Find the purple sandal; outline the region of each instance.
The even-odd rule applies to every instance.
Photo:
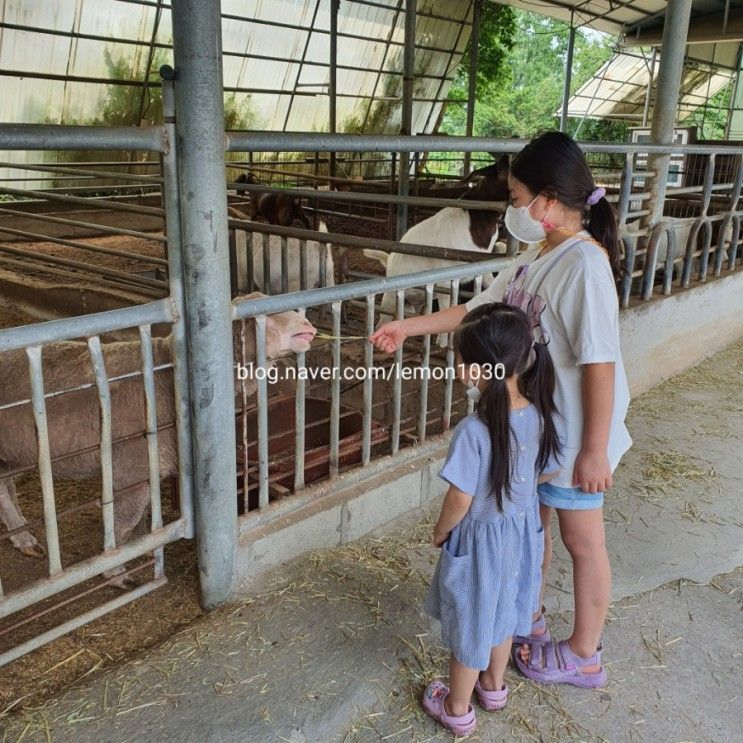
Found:
[[[601,655],[602,649],[600,645],[594,655],[588,658],[583,658],[572,652],[566,640],[556,642],[552,642],[546,645],[536,645],[532,646],[530,658],[528,664],[523,662],[518,652],[513,654],[513,659],[520,672],[529,679],[546,684],[557,683],[565,683],[584,688],[599,688],[604,686],[607,680],[607,674],[602,666],[598,672],[588,673],[583,673],[582,668],[587,666],[596,665],[601,666]]]
[[[471,704],[466,715],[454,717],[448,714],[444,705],[445,700],[449,693],[449,687],[440,681],[436,680],[429,683],[423,694],[422,705],[425,712],[442,725],[459,737],[465,737],[471,734],[476,728],[476,718],[474,710]]]
[[[513,636],[512,640],[512,644],[520,647],[522,645],[546,645],[550,640],[550,631],[546,628],[545,615],[545,609],[543,606],[539,618],[532,623],[531,633],[527,636]],[[540,634],[535,634],[535,630],[541,630],[545,630]]]

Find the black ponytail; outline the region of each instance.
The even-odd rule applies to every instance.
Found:
[[[486,424],[490,433],[492,455],[491,459],[490,480],[492,491],[495,497],[498,511],[503,511],[503,498],[511,498],[511,482],[512,464],[510,413],[510,399],[505,380],[493,377],[489,382],[479,402],[478,409],[481,418]]]
[[[511,174],[535,195],[543,193],[551,198],[555,198],[569,208],[580,210],[586,227],[593,237],[606,248],[615,282],[621,278],[622,272],[617,221],[612,205],[603,197],[593,206],[588,206],[588,198],[597,189],[584,154],[576,142],[566,133],[555,131],[548,131],[535,138],[514,157],[511,164]]]
[[[557,456],[560,452],[561,448],[553,417],[560,414],[554,403],[555,371],[549,352],[545,344],[535,342],[533,346],[533,362],[526,370],[521,373],[518,380],[521,393],[538,409],[542,422],[542,431],[537,466],[539,471],[543,470],[551,456]]]
[[[555,383],[555,372],[549,353],[543,344],[533,344],[530,323],[524,311],[505,303],[495,302],[478,306],[466,315],[454,333],[453,340],[455,350],[465,365],[476,364],[492,372],[477,406],[477,413],[488,428],[492,450],[490,480],[498,510],[503,511],[503,498],[511,498],[511,480],[514,464],[511,438],[510,413],[511,407],[506,378],[519,374],[519,390],[537,409],[543,421],[538,462],[539,470],[543,469],[551,455],[559,454],[559,444],[553,419],[557,413],[553,398]]]
[[[614,279],[619,280],[622,276],[622,272],[618,226],[614,209],[605,197],[601,197],[596,204],[588,207],[588,229],[592,236],[607,249]]]

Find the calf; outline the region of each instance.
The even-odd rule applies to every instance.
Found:
[[[506,254],[506,244],[497,242],[503,213],[492,210],[468,210],[452,207],[446,207],[427,219],[410,228],[402,237],[400,242],[485,253]],[[395,276],[461,264],[451,260],[370,250],[363,250],[366,256],[380,261],[385,267],[386,277]],[[477,173],[484,175],[477,186],[468,190],[461,199],[507,202],[509,197],[507,181],[508,167],[508,156],[504,155],[498,162],[481,171],[471,174],[470,178]],[[380,323],[385,322],[395,315],[395,292],[385,292],[381,304]],[[412,310],[420,312],[423,308],[424,294],[422,290],[410,290],[406,295],[406,302],[410,302]],[[436,292],[439,309],[450,307],[450,297],[448,293]],[[493,281],[492,273],[483,276],[483,288],[487,288]],[[439,334],[437,341],[442,347],[446,342],[446,334]],[[448,281],[436,286],[448,288]]]
[[[289,194],[263,193],[251,192],[251,215],[249,219],[253,220],[259,217],[267,223],[282,226],[292,226],[295,220],[299,220],[306,228],[310,229],[310,223],[302,207],[300,198]],[[240,175],[236,180],[237,183],[249,183],[254,184],[259,183],[250,173]]]
[[[43,351],[45,391],[47,395],[86,384],[93,386],[46,398],[49,442],[55,476],[81,480],[100,478],[100,409],[87,343],[83,341],[62,341],[45,345]],[[146,439],[144,435],[145,403],[142,380],[137,377],[110,382],[112,437],[115,442],[128,436],[134,436],[113,445],[114,528],[117,546],[123,544],[143,518],[149,503],[149,470]],[[2,472],[32,466],[37,462],[36,430],[30,404],[0,410],[0,518],[9,531],[25,527],[26,521],[19,508],[12,477]],[[167,370],[155,374],[160,478],[172,477],[178,471],[173,375]],[[266,353],[269,367],[279,357],[308,350],[317,330],[298,312],[284,312],[268,316],[266,324]],[[0,389],[0,405],[31,398],[26,350],[17,350],[0,354],[4,382]],[[102,344],[106,375],[109,379],[141,369],[140,345],[137,340]],[[27,555],[42,556],[43,550],[31,532],[22,531],[10,537],[14,546]],[[171,336],[152,339],[155,367],[172,359]],[[257,360],[253,327],[245,333],[245,355],[235,354],[246,365]],[[240,326],[235,324],[233,335],[234,350],[241,349]],[[245,382],[249,396],[254,394],[257,384],[252,378]],[[241,392],[240,383],[235,379],[236,398]],[[264,295],[255,292],[246,298],[257,298]],[[84,454],[72,454],[87,448],[93,449]],[[106,575],[122,573],[122,567]]]
[[[281,238],[276,235],[268,235],[268,248],[270,259],[270,274],[267,281],[264,275],[263,257],[264,253],[264,234],[252,233],[253,278],[256,288],[261,291],[268,291],[272,294],[281,294],[282,287]],[[304,250],[307,269],[307,289],[321,286],[320,268],[323,257],[321,244],[315,240],[306,240]],[[288,291],[292,292],[301,290],[300,265],[300,253],[302,249],[300,241],[296,238],[288,237],[287,241],[288,263]],[[325,286],[334,286],[334,264],[330,246],[327,242],[324,247],[325,253]],[[327,225],[321,220],[318,227],[319,232],[327,233]]]

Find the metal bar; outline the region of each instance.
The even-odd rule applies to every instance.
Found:
[[[420,403],[418,421],[418,435],[420,444],[426,439],[427,418],[427,412],[429,385],[430,353],[431,337],[430,333],[423,336],[423,346],[420,366],[423,376],[422,383],[420,387]],[[426,283],[425,288],[425,305],[424,314],[428,315],[432,313],[433,305],[433,283]]]
[[[361,153],[418,151],[439,152],[476,152],[497,151],[507,153],[517,153],[527,144],[529,140],[491,138],[487,137],[463,137],[419,134],[414,136],[374,134],[360,134],[297,132],[286,132],[253,131],[247,132],[229,132],[225,135],[227,152],[325,152],[336,151]],[[577,142],[585,152],[606,153],[646,152],[653,154],[670,154],[682,152],[686,154],[705,154],[713,151],[719,154],[739,154],[739,147],[732,145],[717,146],[693,144],[689,145],[656,144],[650,143],[636,144],[599,142]]]
[[[93,206],[117,211],[156,216],[163,216],[162,209],[140,205],[136,206],[97,198],[86,198],[59,194],[43,190],[23,189],[17,189],[5,186],[0,186],[0,193],[6,193],[23,197],[35,196],[40,200],[74,204],[84,206],[89,208]]]
[[[268,411],[267,379],[262,374],[258,377],[257,392],[257,399],[258,413],[257,418],[259,485],[259,500],[258,507],[262,510],[268,506],[269,500],[269,475],[268,471],[269,463],[268,439],[269,435],[267,409]],[[256,368],[266,368],[266,314],[255,316]]]
[[[365,344],[364,354],[366,374],[364,378],[363,393],[362,447],[362,466],[368,465],[371,458],[371,439],[373,380],[371,370],[373,363],[373,344],[367,340]],[[366,331],[367,337],[374,332],[374,318],[375,294],[366,294]]]
[[[172,16],[174,60],[177,75],[176,106],[178,137],[178,171],[180,190],[189,199],[188,207],[181,210],[183,241],[183,269],[192,390],[193,461],[196,484],[196,518],[202,607],[211,608],[230,598],[235,581],[237,545],[236,440],[233,422],[235,416],[232,327],[230,318],[227,207],[225,179],[224,121],[220,2],[203,3],[198,0],[174,0]]]
[[[284,237],[292,237],[308,240],[317,240],[333,244],[339,244],[348,247],[377,249],[382,251],[441,258],[469,263],[478,263],[492,255],[491,253],[470,251],[419,245],[411,243],[399,243],[387,240],[378,240],[374,238],[365,238],[338,233],[310,231],[302,228],[286,227],[229,219],[230,227],[235,227],[261,234],[266,238],[269,234]]]
[[[5,208],[0,208],[0,214],[6,214],[12,216],[18,216],[34,220],[83,228],[88,229],[106,234],[131,236],[156,242],[166,242],[167,238],[158,234],[148,233],[122,228],[112,227],[95,223],[56,217],[50,215]]]
[[[413,99],[415,51],[416,47],[416,12],[417,0],[405,0],[405,17],[403,59],[403,81],[400,135],[404,136],[412,134],[412,113]],[[407,197],[409,193],[410,159],[410,151],[401,151],[400,160],[398,186],[398,196]],[[403,203],[398,203],[397,214],[396,233],[399,241],[407,231],[408,227],[408,212],[407,205]]]
[[[262,184],[247,184],[241,183],[236,185],[239,191],[266,193],[280,193],[321,200],[359,202],[366,203],[370,202],[400,204],[439,208],[450,206],[467,210],[471,209],[501,211],[505,210],[508,202],[484,201],[424,197],[393,195],[381,193],[320,191],[313,189],[293,188],[289,189],[276,186],[270,186]]]
[[[474,271],[472,264],[435,269],[392,277],[380,277],[376,279],[313,289],[254,299],[234,298],[232,305],[233,320],[265,314],[269,315],[285,311],[331,303],[364,296],[420,286],[430,283],[440,283],[454,279],[470,278],[474,275],[503,271],[514,259],[501,257],[476,263],[478,268]],[[7,331],[0,331],[0,350],[2,350],[2,333]]]
[[[161,127],[112,127],[23,124],[5,124],[0,124],[0,150],[145,150],[157,152],[164,152],[163,132]]]
[[[560,132],[567,132],[568,112],[572,79],[573,58],[576,30],[577,30],[573,23],[573,14],[571,11],[571,18],[569,31],[564,83],[560,124]]]
[[[120,281],[96,275],[96,279],[104,285],[119,290],[123,290],[129,292],[133,292],[146,299],[158,298],[162,296],[163,291],[144,287],[133,282],[136,277],[132,276],[132,281]],[[4,255],[0,255],[0,264],[4,267],[20,268],[24,272],[29,269],[29,263],[27,258],[25,261],[14,259]],[[53,276],[61,276],[67,279],[71,278],[75,272],[52,267],[44,264],[39,270],[46,274]],[[83,266],[81,270],[86,270]]]
[[[52,576],[62,571],[57,517],[55,501],[50,446],[44,390],[42,366],[42,346],[34,346],[26,349],[29,365],[33,413],[37,440],[38,468],[41,485],[44,519],[49,570],[49,575]]]
[[[104,531],[104,551],[108,552],[113,550],[117,547],[115,535],[113,489],[112,430],[112,422],[111,399],[104,359],[99,336],[88,337],[88,346],[98,394],[100,410],[100,454],[102,478],[102,485],[101,502]]]
[[[298,491],[305,487],[305,428],[306,424],[305,413],[306,380],[301,370],[305,368],[305,352],[303,351],[297,354],[296,365],[298,371],[295,396],[295,450],[294,463],[295,467],[294,490]]]
[[[0,655],[0,666],[5,665],[38,648],[125,605],[134,601],[166,584],[167,580],[164,576],[129,591],[49,630],[5,652]]]
[[[7,161],[0,161],[0,167],[4,167],[9,169],[24,170],[37,172],[58,173],[66,175],[84,175],[99,178],[108,178],[126,180],[137,181],[147,184],[153,183],[157,185],[162,183],[162,179],[157,175],[136,174],[111,171],[100,171],[92,170],[77,166],[75,167],[67,167],[56,165],[35,165],[19,163],[15,163]]]
[[[25,348],[31,346],[107,333],[139,326],[143,324],[172,323],[174,319],[172,305],[170,299],[163,299],[151,303],[74,317],[0,330],[0,352]]]
[[[270,19],[261,19],[252,17],[248,17],[227,13],[222,13],[221,18],[225,20],[234,20],[250,24],[269,26],[272,28],[284,28],[300,32],[303,28],[294,24],[279,22],[274,18]],[[354,34],[346,32],[339,32],[339,38],[346,38],[366,42],[370,41],[369,37],[361,34]],[[427,45],[419,45],[420,49],[448,54],[450,50],[446,48]],[[120,2],[126,2],[153,7],[157,7],[156,1],[140,0],[117,0]],[[329,30],[321,28],[316,28],[314,33],[321,34],[329,34]],[[390,39],[387,43],[391,46],[403,46],[403,42],[398,42]],[[172,5],[162,5],[163,9],[169,9]],[[385,43],[380,38],[377,43]]]
[[[136,277],[127,272],[109,268],[103,268],[78,261],[44,254],[40,254],[3,244],[0,248],[0,252],[7,253],[53,264],[67,266],[73,268],[82,268],[91,273],[120,280],[155,288],[161,288],[167,291],[167,282],[140,276]]]
[[[654,82],[655,70],[657,59],[657,47],[652,47],[652,56],[649,71],[649,79],[647,84],[642,117],[642,126],[646,127],[648,123],[649,112],[652,95],[652,91]]]
[[[4,226],[0,222],[0,233],[10,234],[41,242],[49,242],[85,251],[139,260],[143,262],[167,266],[167,261],[156,257],[148,256],[80,242],[12,228]],[[41,259],[48,257],[39,252],[38,257]],[[0,208],[0,212],[6,211]]]
[[[340,346],[342,301],[332,301],[331,306],[333,335],[335,336],[332,346],[332,364],[333,372],[331,380],[330,426],[329,441],[329,474],[331,478],[337,476],[339,471],[339,432],[340,410],[340,369],[341,357]]]
[[[337,133],[337,71],[338,67],[337,58],[337,53],[338,19],[340,4],[340,0],[331,0],[330,17],[330,39],[329,62],[329,83],[328,87],[329,99],[329,133]],[[336,168],[336,157],[334,152],[330,152],[329,173],[331,178],[335,176]]]
[[[404,342],[395,350],[395,360],[394,364],[397,372],[395,375],[393,385],[393,422],[391,436],[391,453],[394,454],[399,450],[400,432],[401,404],[402,383],[401,374]],[[404,290],[398,289],[395,294],[396,300],[396,318],[398,321],[403,319],[404,315]]]
[[[476,97],[477,70],[479,51],[482,7],[482,0],[474,0],[473,7],[472,27],[470,41],[470,53],[468,79],[468,98],[467,105],[465,135],[470,138],[473,134]],[[463,176],[469,173],[471,165],[471,152],[465,152],[462,174]]]
[[[314,31],[321,0],[316,0],[313,14],[308,28],[304,29],[307,35],[300,60],[297,67],[297,73],[295,78],[294,85],[290,93],[290,99],[288,104],[283,127],[283,130],[287,130],[294,100],[297,94],[300,78],[307,54],[313,31]]]
[[[151,328],[148,324],[139,327],[140,344],[142,364],[143,384],[145,399],[146,429],[145,433],[148,453],[150,500],[151,509],[151,530],[159,529],[163,526],[161,502],[159,456],[157,418],[157,408]]]
[[[652,144],[671,145],[673,138],[684,60],[685,47],[692,4],[691,0],[679,0],[669,4],[664,18],[663,35],[656,90],[657,92],[650,137]],[[648,168],[653,170],[658,174],[647,183],[648,189],[654,194],[649,206],[653,212],[648,220],[649,224],[656,224],[662,217],[670,158],[670,153],[648,158]]]
[[[130,540],[111,553],[97,555],[75,563],[56,576],[41,579],[24,588],[5,595],[4,600],[0,604],[0,619],[25,608],[29,605],[40,601],[150,552],[154,549],[182,537],[183,533],[181,520],[165,525],[163,529],[147,533],[142,537]],[[126,592],[125,596],[132,595]]]

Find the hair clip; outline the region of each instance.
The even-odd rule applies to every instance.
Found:
[[[606,193],[606,189],[603,187],[597,187],[591,192],[586,201],[587,206],[592,206],[596,204],[600,199],[604,197]]]

